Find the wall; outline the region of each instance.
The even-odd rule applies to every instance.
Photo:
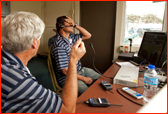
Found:
[[[83,27],[91,33],[92,35],[91,39],[87,40],[84,40],[84,42],[86,47],[86,51],[87,51],[84,57],[81,59],[82,65],[83,66],[91,68],[93,68],[93,56],[94,54],[92,48],[90,47],[90,43],[92,43],[96,51],[95,65],[98,70],[103,73],[112,65],[113,56],[114,44],[115,29],[116,9],[116,1],[82,1],[84,2],[80,2],[81,6],[81,26]]]
[[[11,13],[19,11],[27,11],[32,12],[36,14],[41,18],[41,2],[39,1],[11,1]]]
[[[40,38],[41,43],[39,48],[38,53],[43,52],[48,52],[48,39],[54,35],[55,35],[55,32],[52,30],[55,29],[56,18],[59,16],[65,15],[69,15],[71,17],[75,20],[75,22],[79,23],[79,1],[11,1],[11,13],[19,11],[25,11],[32,12],[38,15],[44,22],[46,26],[44,33],[41,39]],[[3,18],[0,19],[2,20],[1,23],[3,20]],[[73,8],[73,13],[72,11]],[[77,32],[76,30],[75,32]]]
[[[1,25],[2,23],[4,19],[5,18],[1,17]]]
[[[41,1],[11,1],[10,6],[11,4],[11,13],[19,11],[23,11],[32,12],[36,14],[41,18],[42,18],[41,9]],[[43,45],[40,45],[38,52],[40,52],[42,49]],[[40,40],[42,43],[43,35],[42,38]]]

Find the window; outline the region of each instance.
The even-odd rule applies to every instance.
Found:
[[[132,39],[132,42],[133,46],[140,46],[143,36],[143,35],[145,31],[155,32],[159,32],[163,31],[163,27],[164,23],[163,23],[165,11],[166,2],[164,1],[155,2],[153,1],[126,1],[125,19],[124,23],[125,27],[124,26],[125,30],[123,30],[125,34],[124,34],[122,39],[121,42],[124,45],[129,45],[130,43],[129,39]],[[166,15],[165,15],[166,17],[168,16]]]

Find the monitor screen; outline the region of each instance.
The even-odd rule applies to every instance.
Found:
[[[162,32],[145,32],[143,38],[138,54],[138,56],[147,62],[154,65],[159,68],[161,68],[163,63],[166,59],[167,49],[167,34]]]

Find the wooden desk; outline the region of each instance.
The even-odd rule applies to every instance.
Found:
[[[77,104],[76,109],[76,113],[134,113],[139,110],[142,106],[135,104],[132,102],[128,100],[122,96],[117,92],[117,88],[122,87],[126,87],[123,85],[115,84],[111,84],[113,83],[111,79],[101,76],[98,80],[83,93],[77,100],[77,102],[86,101],[90,98],[108,98],[106,99],[110,102],[108,103],[114,104],[123,105],[123,107],[119,106],[100,107],[92,107],[88,106],[88,104],[83,103]],[[110,77],[114,77],[120,68],[120,66],[113,64],[103,75]],[[112,86],[113,88],[111,91],[115,94],[113,94],[108,91],[106,91],[101,87],[100,82],[104,80],[104,81],[108,81]],[[139,99],[139,100],[136,99],[124,92],[120,89],[119,91],[127,97],[141,104],[145,104],[143,102],[143,99]],[[142,86],[144,84],[143,79],[143,74],[139,74],[138,82],[138,86]],[[141,88],[131,88],[141,94],[143,94],[144,89],[142,88],[144,87],[139,87]]]

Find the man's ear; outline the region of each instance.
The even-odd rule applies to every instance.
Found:
[[[33,42],[32,48],[35,49],[37,48],[37,38],[35,38],[34,37]]]

